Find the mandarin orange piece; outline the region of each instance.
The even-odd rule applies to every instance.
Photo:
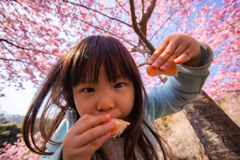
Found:
[[[170,76],[177,76],[178,74],[178,72],[177,65],[174,65],[172,66],[167,70],[163,72],[161,72],[161,71],[157,69],[153,69],[152,67],[148,65],[146,70],[149,76],[155,76],[163,74]]]
[[[110,118],[110,121],[115,123],[115,127],[112,131],[111,133],[111,137],[116,138],[116,137],[121,135],[121,134],[126,128],[130,123],[125,121],[121,119],[112,118],[111,120]]]

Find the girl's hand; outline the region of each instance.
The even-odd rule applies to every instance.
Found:
[[[96,116],[90,115],[85,115],[80,118],[72,127],[66,135],[66,136],[63,143],[63,159],[66,160],[76,160],[80,159],[83,160],[90,160],[93,154],[96,150],[100,148],[105,141],[110,138],[111,134],[111,132],[114,128],[114,123],[112,122],[105,123],[111,119],[111,116],[107,114],[108,115],[100,115]]]
[[[157,48],[150,59],[148,63],[153,67],[151,68],[157,69],[157,67],[160,71],[164,71],[171,67],[172,65],[177,64],[183,63],[183,64],[194,67],[200,66],[200,60],[201,56],[200,45],[198,41],[191,37],[186,35],[179,34],[175,34],[167,37]]]

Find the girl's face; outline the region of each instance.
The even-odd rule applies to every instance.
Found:
[[[97,115],[109,113],[112,118],[119,118],[123,119],[127,117],[133,109],[135,96],[133,82],[128,79],[125,79],[119,74],[116,82],[109,82],[107,75],[104,69],[105,68],[101,68],[99,74],[98,83],[94,84],[92,80],[87,79],[86,83],[79,83],[77,86],[73,87],[73,92],[75,104],[79,114],[82,116],[85,114]]]

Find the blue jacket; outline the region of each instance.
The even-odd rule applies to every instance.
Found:
[[[153,129],[153,122],[154,120],[164,116],[178,112],[183,109],[186,104],[190,102],[200,94],[203,86],[206,80],[209,75],[209,69],[210,65],[213,60],[213,52],[210,47],[206,44],[200,42],[201,46],[201,67],[191,67],[183,65],[180,71],[177,76],[169,77],[167,82],[162,85],[155,86],[147,93],[149,105],[149,111],[146,116],[145,119],[149,126]],[[76,121],[75,115],[71,111],[67,111],[66,118],[62,121],[57,129],[51,139],[56,142],[63,142],[65,136],[68,131],[71,127]],[[121,144],[121,138],[107,140],[104,144],[107,150],[109,149],[111,150],[110,159],[123,159],[123,153],[121,145],[116,148],[112,149],[115,143]],[[53,145],[47,142],[46,146],[47,148],[47,152],[54,152],[53,156],[41,156],[40,158],[41,160],[46,159],[57,160],[61,159],[62,151],[62,145]],[[154,142],[154,139],[150,132],[144,127],[144,132],[152,143],[157,146],[156,142]],[[142,159],[141,155],[138,153],[136,153],[138,159]],[[93,159],[97,159],[94,154]]]

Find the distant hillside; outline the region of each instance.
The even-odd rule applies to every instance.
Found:
[[[18,124],[22,122],[24,118],[24,116],[22,115],[12,115],[5,111],[1,110],[0,111],[0,117],[1,119],[5,119],[5,120],[10,122],[14,122]]]
[[[5,115],[3,116],[7,117],[11,115],[7,112],[3,110],[0,110],[0,115]]]

